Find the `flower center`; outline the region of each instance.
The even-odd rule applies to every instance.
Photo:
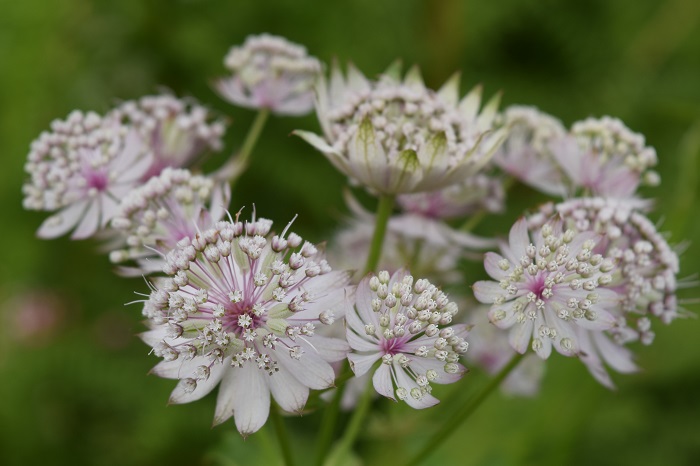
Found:
[[[234,333],[236,336],[240,337],[244,334],[246,330],[254,330],[263,326],[267,320],[267,313],[256,312],[250,304],[246,304],[242,303],[228,303],[224,305],[225,313],[222,318],[222,322],[224,330],[230,333]]]

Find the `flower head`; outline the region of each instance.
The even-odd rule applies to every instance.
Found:
[[[508,136],[493,158],[494,163],[502,169],[517,179],[545,193],[553,195],[563,195],[565,191],[564,180],[561,171],[553,157],[549,152],[548,142],[563,137],[567,131],[559,120],[533,107],[515,105],[507,108],[497,118],[498,123],[509,130]]]
[[[446,295],[424,279],[415,281],[405,270],[399,270],[391,276],[385,271],[364,278],[358,285],[354,307],[346,313],[347,339],[352,351],[347,357],[356,376],[361,376],[369,371],[375,362],[382,361],[373,375],[373,385],[378,393],[391,399],[404,401],[413,408],[425,408],[437,404],[438,400],[431,395],[431,382],[443,384],[455,382],[463,376],[465,369],[458,361],[468,348],[466,325],[449,325],[458,311],[456,304],[448,299]]]
[[[118,212],[111,222],[112,227],[123,235],[126,241],[126,248],[114,251],[109,255],[113,262],[118,263],[130,260],[137,260],[139,267],[132,271],[139,274],[157,271],[162,267],[162,260],[158,260],[175,247],[181,239],[193,239],[197,233],[206,230],[225,215],[230,197],[230,186],[226,183],[217,183],[209,177],[193,175],[186,169],[165,168],[161,174],[148,180],[145,185],[133,190],[122,200]]]
[[[551,222],[532,232],[528,232],[527,221],[522,217],[511,229],[509,243],[501,247],[503,255],[488,252],[485,258],[486,271],[495,281],[479,281],[472,286],[477,300],[490,305],[489,320],[499,328],[509,329],[509,342],[516,351],[524,354],[529,345],[543,359],[549,358],[552,348],[566,356],[580,355],[581,351],[577,330],[603,331],[614,327],[618,321],[610,311],[618,305],[619,294],[604,286],[612,282],[616,262],[611,258],[595,252],[601,238],[593,232],[578,233],[572,229],[563,229],[561,223]]]
[[[225,131],[225,124],[223,120],[213,118],[208,110],[191,99],[180,99],[168,94],[145,96],[138,100],[125,102],[110,112],[107,118],[113,118],[137,130],[144,140],[150,147],[154,155],[153,163],[143,178],[144,181],[159,174],[165,167],[188,167],[206,150],[219,150],[223,147],[221,139]]]
[[[119,201],[135,186],[147,171],[153,160],[152,155],[137,132],[108,119],[104,119],[95,113],[74,111],[64,120],[52,121],[50,132],[44,132],[32,143],[25,169],[30,177],[23,187],[25,208],[35,210],[60,211],[44,221],[37,234],[43,238],[54,238],[73,230],[72,239],[83,239],[91,236],[99,229],[105,227],[117,211]]]
[[[321,63],[315,58],[308,55],[304,47],[290,42],[283,38],[266,34],[248,37],[242,46],[232,47],[225,58],[224,64],[233,74],[216,82],[216,87],[222,97],[233,104],[248,108],[267,109],[279,115],[301,115],[309,113],[313,107],[313,86],[321,71]]]
[[[288,226],[281,234],[270,237],[271,222],[262,218],[248,222],[220,222],[187,241],[182,241],[167,256],[164,272],[170,276],[154,288],[143,309],[152,329],[141,336],[163,360],[151,370],[162,377],[180,379],[170,398],[170,403],[184,403],[200,399],[220,384],[214,422],[218,424],[233,416],[238,429],[244,436],[263,427],[269,413],[270,395],[285,411],[298,412],[304,407],[310,389],[326,389],[334,383],[334,372],[329,362],[344,359],[348,348],[345,341],[314,335],[315,326],[332,323],[334,312],[341,318],[346,298],[353,293],[346,288],[350,273],[333,271],[317,248],[293,233],[286,236]]]
[[[657,157],[654,149],[646,145],[643,135],[632,132],[618,118],[604,117],[600,119],[591,118],[578,122],[573,125],[569,136],[551,141],[549,148],[570,181],[572,191],[582,188],[593,195],[622,198],[627,198],[633,195],[640,184],[656,185],[660,182],[658,174],[650,169],[657,164]]]
[[[372,83],[351,65],[345,78],[337,66],[333,69],[329,84],[323,78],[319,84],[316,110],[326,139],[302,130],[295,132],[323,153],[333,165],[356,182],[376,193],[395,194],[436,190],[461,181],[477,173],[482,169],[505,136],[505,130],[492,131],[492,124],[499,98],[493,98],[479,114],[481,88],[476,88],[459,102],[459,82],[456,76],[445,84],[438,93],[426,88],[417,69],[413,68],[403,79],[391,72],[382,75],[378,81]]]

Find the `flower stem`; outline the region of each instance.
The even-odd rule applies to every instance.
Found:
[[[336,385],[338,385],[331,401],[325,410],[319,430],[319,437],[317,442],[317,446],[315,462],[316,466],[322,466],[329,450],[336,430],[336,424],[344,392],[347,385],[346,383],[339,384],[339,378],[336,378]],[[343,366],[344,372],[350,372],[347,362]]]
[[[525,355],[517,353],[486,386],[475,396],[469,399],[465,404],[453,411],[453,415],[448,420],[442,424],[440,428],[430,439],[414,458],[406,464],[409,466],[414,466],[419,464],[431,454],[442,443],[453,434],[459,425],[463,423],[488,397],[502,382],[520,362]]]
[[[363,393],[355,408],[342,437],[332,453],[332,459],[345,458],[351,449],[359,433],[370,406],[375,390],[373,389],[372,378],[370,377]],[[332,461],[328,461],[332,464],[336,464]]]
[[[274,402],[271,408],[270,413],[275,429],[285,466],[294,466],[293,456],[291,451],[289,438],[284,423],[284,421],[280,413],[280,408]]]
[[[245,138],[240,150],[236,153],[219,169],[213,175],[216,179],[223,180],[228,180],[232,185],[247,167],[248,161],[257,142],[261,134],[270,113],[268,109],[260,109],[257,114]]]
[[[381,257],[381,252],[386,231],[388,222],[391,215],[395,200],[395,197],[391,195],[381,195],[378,203],[375,228],[364,272],[365,274],[371,271],[374,271],[378,264]]]

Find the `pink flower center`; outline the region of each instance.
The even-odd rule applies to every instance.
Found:
[[[246,304],[242,302],[238,303],[229,303],[224,304],[225,313],[222,319],[223,328],[228,332],[236,334],[239,338],[244,333],[246,329],[254,330],[264,325],[267,319],[267,314],[265,313],[261,316],[256,316],[252,310],[252,305]],[[250,319],[239,320],[240,316],[246,316]],[[244,322],[248,322],[248,325],[240,325]]]
[[[108,182],[108,177],[105,172],[97,171],[91,171],[86,174],[86,179],[88,188],[93,188],[99,191],[103,191],[107,188]]]
[[[528,284],[527,289],[535,294],[539,299],[546,300],[547,298],[543,296],[543,291],[547,288],[545,284],[546,273],[541,272],[536,275],[532,281]]]
[[[404,339],[397,338],[385,339],[382,338],[380,342],[380,348],[384,354],[389,354],[393,356],[394,355],[402,351],[403,347]]]

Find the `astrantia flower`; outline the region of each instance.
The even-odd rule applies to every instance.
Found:
[[[650,220],[639,211],[640,203],[601,198],[577,198],[555,205],[544,205],[539,215],[531,216],[530,225],[536,227],[543,217],[553,214],[559,214],[566,224],[581,231],[593,231],[601,235],[601,240],[594,251],[615,258],[619,265],[606,287],[617,290],[621,295],[620,307],[630,328],[636,329],[636,338],[644,344],[651,344],[655,335],[650,329],[651,322],[649,317],[656,317],[667,324],[679,316],[676,295],[677,285],[676,276],[679,271],[679,258]]]
[[[435,92],[425,87],[417,68],[411,69],[403,81],[391,73],[384,74],[377,82],[371,82],[351,65],[345,78],[337,66],[333,69],[329,84],[322,78],[317,93],[316,111],[326,138],[304,131],[295,132],[323,153],[336,168],[372,192],[389,195],[440,189],[474,175],[482,169],[505,136],[505,130],[492,131],[492,125],[499,99],[494,97],[479,114],[481,88],[476,88],[459,102],[459,83],[456,77],[447,82],[440,91]]]
[[[555,160],[549,151],[549,141],[563,137],[567,131],[559,120],[533,107],[521,106],[516,106],[507,107],[497,118],[497,124],[509,129],[508,136],[493,158],[493,162],[506,172],[520,181],[550,195],[562,195],[566,193],[563,175]]]
[[[220,384],[214,421],[216,425],[233,416],[238,430],[245,436],[263,427],[269,413],[270,395],[285,411],[298,412],[304,407],[310,389],[326,389],[334,383],[334,372],[329,362],[343,360],[348,349],[345,341],[314,335],[315,326],[329,324],[344,311],[345,300],[353,294],[346,286],[349,281],[349,273],[332,271],[319,249],[292,233],[285,237],[286,230],[270,238],[271,221],[260,219],[250,222],[221,222],[197,235],[190,241],[182,241],[168,255],[164,270],[170,277],[154,288],[143,309],[152,329],[141,336],[152,347],[155,354],[165,359],[151,370],[161,377],[180,379],[170,398],[170,403],[184,403],[200,399]]]
[[[258,109],[267,109],[279,115],[301,115],[309,113],[313,107],[313,86],[321,72],[321,64],[317,59],[308,55],[304,47],[290,42],[283,38],[266,34],[248,37],[242,46],[232,47],[225,58],[224,64],[233,74],[216,82],[216,87],[223,98],[232,103],[244,107]]]
[[[230,197],[230,186],[226,183],[218,183],[204,176],[193,175],[186,169],[166,168],[160,175],[147,181],[145,185],[130,192],[121,202],[118,213],[112,221],[112,227],[123,235],[128,247],[111,252],[110,259],[116,263],[132,260],[137,261],[139,267],[132,270],[138,274],[148,273],[162,269],[163,264],[160,258],[176,247],[177,243],[184,238],[189,240],[195,237],[197,233],[208,229],[225,215]],[[130,268],[122,270],[129,273]]]
[[[508,245],[501,246],[503,256],[489,252],[485,258],[486,271],[495,281],[479,281],[473,285],[474,294],[480,302],[492,305],[489,312],[489,320],[500,328],[509,329],[509,342],[516,351],[525,353],[529,345],[543,359],[549,358],[552,348],[565,356],[580,355],[581,346],[577,333],[579,329],[599,332],[616,326],[616,320],[609,310],[619,305],[619,293],[603,287],[612,282],[615,271],[615,261],[594,251],[600,240],[594,232],[577,233],[572,229],[563,230],[559,223],[548,223],[530,235],[526,221],[523,217],[512,227]]]
[[[225,131],[224,120],[214,118],[208,110],[191,99],[180,99],[168,94],[152,96],[145,96],[135,101],[124,102],[108,114],[107,118],[113,118],[137,130],[144,140],[151,148],[154,158],[153,163],[143,178],[145,180],[157,175],[166,167],[188,167],[206,150],[219,151],[222,146],[222,137]]]
[[[461,182],[437,191],[398,195],[397,202],[403,211],[418,214],[424,217],[439,219],[446,219],[464,216],[480,211],[491,212],[498,212],[503,211],[505,195],[501,179],[481,173],[465,179]]]
[[[554,140],[550,143],[549,148],[572,185],[572,191],[582,188],[591,194],[601,196],[623,198],[632,196],[640,184],[656,185],[660,182],[658,174],[649,169],[657,164],[657,157],[654,149],[646,145],[643,135],[632,132],[618,118],[604,117],[600,119],[591,118],[575,123],[572,127],[570,136]]]
[[[44,132],[32,143],[25,169],[31,177],[23,187],[25,208],[35,210],[60,211],[46,220],[36,234],[43,238],[54,238],[74,229],[72,239],[87,238],[106,225],[116,213],[119,201],[137,185],[152,163],[152,155],[138,133],[110,120],[104,120],[97,114],[74,111],[64,120],[52,121],[50,132]]]
[[[356,376],[361,376],[369,371],[375,362],[382,361],[373,375],[373,385],[378,393],[391,399],[404,401],[413,408],[425,408],[437,404],[438,400],[431,395],[431,383],[454,383],[464,375],[465,368],[457,361],[468,349],[466,325],[449,326],[458,310],[455,302],[450,302],[446,295],[424,279],[415,281],[405,270],[399,270],[391,276],[385,271],[364,278],[358,285],[354,307],[346,313],[347,339],[352,351],[347,357]]]

